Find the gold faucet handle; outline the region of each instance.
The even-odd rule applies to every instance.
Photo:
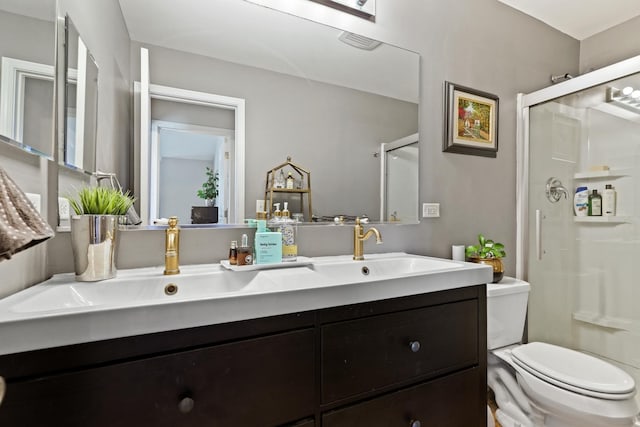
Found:
[[[176,228],[176,227],[178,223],[178,217],[176,216],[171,216],[169,219],[168,224],[170,229]]]

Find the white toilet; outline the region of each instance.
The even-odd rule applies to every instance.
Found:
[[[640,427],[639,414],[640,408],[635,397],[635,383],[632,377],[620,369],[597,358],[575,351],[549,344],[537,342],[520,344],[523,332],[530,286],[527,282],[505,277],[500,284],[487,284],[488,383],[494,392],[499,408],[496,415],[503,427],[532,426],[569,427],[578,426],[583,427],[628,426]]]

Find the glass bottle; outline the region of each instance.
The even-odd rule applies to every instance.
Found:
[[[237,257],[238,253],[237,248],[237,240],[236,242],[235,240],[231,242],[231,244],[229,252],[229,264],[232,265],[237,265]]]
[[[239,248],[237,248],[237,266],[248,265],[253,265],[253,252],[252,248],[248,243],[248,237],[246,234],[242,234],[241,244]]]
[[[598,193],[596,189],[594,189],[588,198],[588,216],[602,216],[602,196]]]
[[[285,188],[285,180],[284,171],[281,169],[279,172],[279,173],[275,179],[274,186],[274,188],[280,189]]]
[[[294,179],[291,172],[289,172],[286,179],[286,189],[294,189]]]
[[[288,203],[284,201],[284,207],[279,224],[279,230],[282,234],[282,261],[284,262],[297,261],[297,223],[290,217],[290,213],[288,209]]]

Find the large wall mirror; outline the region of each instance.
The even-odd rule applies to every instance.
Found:
[[[148,77],[150,84],[245,100],[244,210],[246,217],[254,217],[256,200],[265,199],[266,172],[290,158],[312,173],[313,212],[315,219],[332,221],[334,216],[367,215],[372,221],[416,222],[418,208],[417,193],[413,196],[414,214],[400,215],[407,209],[381,208],[384,198],[388,204],[396,198],[383,194],[380,144],[393,142],[418,133],[419,57],[416,53],[240,0],[185,0],[178,7],[170,0],[119,0],[132,42],[132,52],[140,52],[141,46],[148,50]],[[192,174],[198,151],[192,156],[184,153],[194,143],[184,144],[184,150],[155,149],[168,157],[193,157],[188,169],[170,168],[175,175],[162,178],[166,183],[180,183],[181,192],[190,195],[193,201],[164,200],[164,205],[186,208],[181,204],[197,204],[196,192],[205,179],[205,166],[214,167],[221,162],[212,155],[200,166],[201,174]],[[188,111],[177,104],[170,108],[154,108],[152,103],[149,120],[203,127],[202,121],[193,121]],[[149,176],[149,153],[140,153],[138,139],[135,153],[136,191],[150,191]],[[132,60],[134,80],[146,72],[138,60]],[[279,201],[289,201],[292,213],[303,211],[295,196],[288,198]],[[244,218],[228,216],[226,222],[239,224]],[[188,172],[196,177],[189,185],[183,181]],[[383,211],[396,212],[392,218],[380,217]],[[220,182],[226,188],[233,188],[234,182]],[[236,124],[232,120],[228,127],[234,133]],[[221,155],[233,155],[232,150],[222,150]],[[181,223],[189,223],[189,218],[181,218]],[[417,154],[411,156],[417,166]],[[135,133],[141,132],[137,121]],[[173,158],[172,166],[181,163]],[[225,127],[216,122],[214,128]]]
[[[55,0],[0,0],[0,132],[1,140],[52,160],[54,152],[53,132],[54,104],[54,68],[56,5]]]

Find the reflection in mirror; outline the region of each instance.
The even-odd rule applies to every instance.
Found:
[[[250,3],[236,0],[186,0],[179,9],[169,0],[119,0],[133,43],[134,52],[140,46],[149,49],[149,80],[154,84],[246,99],[246,153],[244,165],[246,173],[244,205],[247,217],[253,217],[257,200],[265,199],[266,172],[290,157],[310,171],[314,176],[313,191],[314,216],[323,217],[366,215],[373,220],[380,221],[380,160],[373,156],[383,142],[394,141],[418,131],[418,91],[419,55],[387,44],[364,43],[361,49],[340,40],[343,31]],[[135,190],[142,191],[150,176],[140,167]],[[291,213],[301,212],[297,196],[288,200],[285,193],[280,201],[289,201]],[[230,218],[230,222],[241,222],[243,217]],[[171,37],[167,37],[166,28],[172,28]],[[146,157],[140,154],[138,159],[147,162]],[[195,194],[197,188],[187,190]]]
[[[66,15],[65,24],[65,113],[64,138],[64,165],[91,173],[95,171],[96,151],[98,89],[98,68],[93,57],[78,32],[70,17]]]
[[[53,159],[53,115],[55,27],[55,0],[26,0],[22,1],[0,0],[0,55],[1,59],[0,80],[0,135],[10,139],[12,144],[50,159]]]
[[[418,207],[419,203],[418,182],[419,164],[418,133],[389,143],[381,143],[381,215],[382,221],[413,223],[418,222]]]
[[[150,136],[141,131],[141,157],[140,170],[142,176],[149,176],[149,180],[141,180],[143,185],[140,200],[141,217],[144,224],[152,224],[158,219],[177,215],[183,225],[189,218],[194,223],[216,223],[225,224],[242,222],[244,215],[244,100],[235,98],[200,92],[183,90],[166,86],[152,85],[146,90],[136,81],[136,94],[149,93],[148,97],[141,97],[139,104],[146,118],[140,129],[151,129]],[[216,179],[217,195],[210,200],[197,193],[206,178],[207,167],[211,169]],[[210,212],[206,221],[199,217],[202,212]],[[147,57],[143,49],[141,56]]]

